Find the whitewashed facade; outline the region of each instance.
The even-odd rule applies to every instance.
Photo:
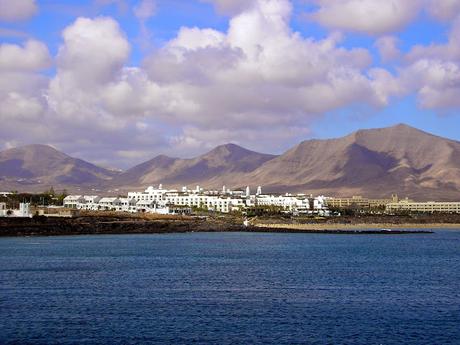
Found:
[[[409,200],[403,200],[394,203],[390,203],[386,205],[386,212],[391,214],[403,211],[413,212],[430,213],[456,213],[460,214],[460,202],[436,202],[432,201],[428,202],[416,202]]]
[[[132,212],[145,212],[167,214],[171,210],[183,208],[207,210],[222,213],[228,213],[234,211],[242,211],[248,207],[267,206],[276,206],[287,212],[300,213],[311,213],[326,214],[327,206],[324,197],[308,197],[304,195],[264,195],[259,185],[256,195],[251,195],[249,187],[244,190],[237,190],[233,191],[224,187],[221,191],[206,191],[198,186],[193,190],[183,187],[180,191],[163,189],[161,184],[158,188],[152,186],[141,192],[129,192],[126,198],[71,195],[64,199],[64,207],[88,210],[98,210]]]
[[[8,214],[7,213],[6,203],[2,202],[0,204],[0,217],[4,217]]]

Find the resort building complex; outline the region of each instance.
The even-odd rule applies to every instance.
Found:
[[[393,195],[391,199],[373,199],[365,198],[361,196],[343,197],[327,197],[327,203],[330,208],[348,208],[355,207],[359,209],[371,209],[384,207],[388,204],[392,202],[398,202],[398,198],[397,195]]]
[[[7,203],[0,201],[0,217],[10,216],[15,217],[30,217],[34,214],[43,215],[49,217],[72,217],[77,210],[98,211],[110,211],[136,213],[177,214],[187,214],[205,211],[223,213],[240,212],[255,215],[267,213],[284,213],[294,215],[329,216],[342,214],[342,210],[350,209],[360,212],[395,214],[406,213],[460,213],[460,202],[418,202],[407,199],[399,200],[398,196],[394,195],[389,199],[370,199],[359,196],[348,197],[333,197],[315,196],[304,194],[263,194],[260,185],[253,195],[249,187],[242,190],[234,190],[228,189],[224,186],[221,190],[205,190],[197,186],[194,190],[183,186],[181,190],[171,189],[165,189],[161,184],[157,187],[151,186],[141,192],[128,192],[126,196],[111,197],[92,195],[69,195],[64,198],[62,206],[41,207],[34,206],[32,210],[29,203],[21,202],[18,209],[9,209]]]
[[[258,186],[256,194],[251,194],[249,186],[244,190],[230,190],[224,186],[221,191],[205,190],[197,186],[193,191],[184,186],[181,190],[165,189],[160,185],[156,188],[152,186],[141,192],[129,192],[127,197],[109,197],[74,195],[67,196],[64,200],[64,207],[83,210],[105,210],[131,212],[147,212],[163,214],[180,213],[187,213],[193,209],[227,213],[234,211],[243,211],[251,209],[272,208],[282,211],[301,214],[329,215],[326,199],[322,196],[316,197],[299,194],[286,194],[282,195],[262,194],[262,189]]]
[[[391,214],[398,213],[406,211],[407,212],[434,213],[460,213],[460,202],[436,202],[432,201],[426,202],[415,202],[407,199],[396,202],[393,202],[386,205],[386,212]]]

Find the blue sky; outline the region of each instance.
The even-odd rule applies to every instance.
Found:
[[[233,142],[255,150],[280,153],[304,139],[338,137],[362,128],[383,127],[403,123],[449,138],[460,140],[460,14],[460,1],[452,0],[390,0],[386,2],[374,0],[201,0],[88,0],[84,1],[20,0],[16,2],[0,0],[0,77],[5,81],[0,84],[1,118],[6,124],[0,130],[0,149],[34,143],[50,144],[66,152],[106,165],[125,167],[162,153],[185,157],[205,152],[216,145]]]

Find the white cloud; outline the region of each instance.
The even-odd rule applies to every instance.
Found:
[[[313,0],[320,7],[308,17],[326,27],[341,30],[360,32],[372,35],[379,35],[394,32],[401,29],[415,18],[423,4],[421,0],[352,0]]]
[[[224,33],[212,29],[182,28],[177,36],[158,52],[145,61],[145,67],[151,80],[158,84],[162,90],[168,88],[172,97],[163,111],[168,114],[164,119],[185,125],[188,133],[178,137],[182,146],[198,147],[219,144],[224,140],[239,142],[244,137],[244,143],[253,147],[271,144],[274,132],[291,133],[292,128],[301,128],[295,133],[306,133],[310,122],[326,112],[358,102],[363,102],[376,106],[387,104],[389,96],[397,91],[392,75],[381,73],[367,74],[366,70],[371,63],[370,53],[364,49],[345,49],[340,47],[341,36],[334,34],[322,40],[304,38],[290,29],[289,23],[292,7],[289,1],[275,0],[260,0],[252,7],[230,19],[228,32]],[[220,135],[201,135],[210,130]],[[292,141],[299,138],[292,134]],[[243,136],[244,133],[258,134]]]
[[[60,47],[56,60],[57,72],[50,82],[46,94],[48,106],[45,122],[53,132],[53,137],[57,145],[70,153],[78,151],[84,157],[90,159],[99,155],[107,155],[105,159],[124,167],[139,160],[128,161],[125,157],[118,156],[116,152],[129,151],[133,149],[142,151],[152,147],[164,147],[166,142],[164,135],[155,128],[155,119],[139,127],[139,118],[151,116],[155,108],[160,106],[165,98],[155,85],[149,80],[141,69],[126,67],[130,52],[130,44],[116,21],[110,18],[99,17],[94,19],[79,18],[63,31],[63,43]],[[74,144],[69,138],[78,139]]]
[[[139,151],[155,142],[159,151],[190,154],[230,140],[254,148],[275,150],[281,141],[287,146],[301,139],[308,133],[310,122],[329,111],[361,101],[374,106],[385,106],[390,95],[397,92],[391,75],[380,72],[366,73],[372,61],[369,52],[363,48],[347,49],[340,47],[341,35],[333,34],[322,40],[305,38],[290,29],[289,22],[293,6],[286,0],[258,0],[242,12],[231,18],[228,31],[184,27],[162,48],[145,60],[142,68],[126,67],[130,49],[127,39],[114,20],[107,18],[80,18],[63,31],[63,42],[57,57],[57,74],[52,80],[47,94],[50,114],[64,127],[72,127],[71,132],[79,132],[80,138],[97,137],[100,144],[109,133],[128,146],[118,150],[136,158],[134,142],[140,146]],[[156,132],[156,128],[170,128],[152,138],[148,133]],[[127,135],[145,139],[141,144],[138,139],[130,144]]]
[[[75,23],[65,29],[63,33],[64,44],[60,47],[57,59],[58,71],[58,77],[62,73],[69,75],[73,78],[76,83],[85,84],[97,84],[111,81],[116,75],[118,71],[122,68],[128,57],[130,52],[130,46],[124,34],[115,20],[104,17],[100,17],[95,19],[82,18],[78,18]]]
[[[257,0],[200,0],[203,2],[212,3],[216,8],[218,12],[222,14],[233,15],[240,13],[254,6],[257,2]]]
[[[2,121],[2,131],[0,131],[0,135],[4,135],[3,131],[8,132],[12,130],[8,127],[18,128],[17,124],[26,121],[33,122],[42,115],[47,106],[42,94],[47,85],[47,78],[40,73],[41,70],[51,66],[51,59],[46,45],[41,42],[34,40],[28,40],[23,45],[9,44],[0,44],[0,121]]]
[[[428,58],[448,60],[460,60],[460,17],[455,21],[453,23],[448,38],[447,44],[432,44],[427,46],[419,45],[414,46],[409,53],[406,58],[410,61],[415,61],[419,59]]]
[[[51,63],[51,58],[47,46],[42,42],[34,40],[27,40],[23,47],[15,44],[0,44],[0,70],[14,71],[19,70],[40,70],[49,67]]]
[[[460,12],[460,0],[429,0],[428,5],[428,10],[431,15],[440,20],[446,21],[451,20],[458,16]]]
[[[375,44],[378,50],[380,55],[383,62],[388,62],[400,58],[401,53],[398,47],[399,39],[393,36],[383,36],[377,40]]]
[[[437,109],[448,108],[454,108],[460,106],[460,18],[454,21],[447,44],[432,44],[428,46],[415,46],[406,56],[407,65],[401,68],[401,81],[405,87],[409,90],[417,93],[420,105],[425,108]]]
[[[12,119],[19,120],[17,119],[23,120],[32,119],[32,120],[42,113],[43,107],[41,103],[37,98],[31,97],[29,98],[24,95],[15,92],[11,92],[6,95],[6,97],[2,97],[2,106],[0,109],[0,117],[4,120]]]
[[[142,0],[137,4],[139,5],[135,6],[133,10],[135,15],[138,19],[143,21],[147,20],[155,15],[156,11],[156,2],[153,0]]]
[[[439,20],[448,21],[455,19],[460,14],[460,0],[347,0],[305,0],[318,6],[313,11],[306,14],[306,17],[330,29],[348,31],[362,33],[370,35],[377,36],[398,32],[413,21],[423,10],[431,16]]]
[[[5,21],[9,22],[20,21],[28,19],[37,13],[38,9],[37,5],[35,0],[0,0],[0,21]]]
[[[370,69],[372,60],[368,50],[359,48],[349,49],[341,47],[342,35],[334,33],[323,39],[306,38],[291,29],[289,25],[293,5],[287,0],[257,0],[230,19],[228,31],[222,32],[214,29],[182,27],[176,36],[144,61],[142,67],[128,67],[130,44],[116,21],[110,18],[79,18],[62,32],[63,42],[55,59],[57,71],[46,91],[28,91],[22,78],[15,88],[0,82],[0,90],[6,98],[21,100],[20,95],[27,96],[28,102],[22,101],[22,109],[32,109],[34,99],[42,105],[42,110],[29,111],[42,118],[38,125],[26,133],[38,143],[53,136],[55,144],[69,152],[83,152],[86,158],[103,153],[113,161],[130,159],[138,161],[147,152],[159,152],[192,154],[225,142],[236,142],[254,149],[269,151],[287,147],[304,138],[312,122],[327,112],[358,103],[365,103],[372,106],[385,106],[392,95],[401,93],[394,76],[382,69]],[[16,123],[10,121],[8,126],[0,129],[4,141],[16,140],[9,132]],[[25,110],[9,111],[10,118],[14,117]],[[45,108],[41,94],[45,94],[47,103]],[[44,82],[37,77],[37,86]],[[119,156],[113,156],[113,152],[119,152]]]
[[[115,20],[108,18],[100,17],[95,19],[79,18],[70,26],[65,29],[63,33],[64,44],[60,47],[57,59],[57,73],[51,82],[48,97],[51,108],[60,116],[72,118],[76,121],[86,121],[88,117],[93,117],[106,127],[110,128],[117,125],[117,121],[111,121],[111,115],[100,104],[98,97],[105,87],[118,78],[128,58],[130,51],[130,46]]]

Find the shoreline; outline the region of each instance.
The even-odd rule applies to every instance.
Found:
[[[361,234],[384,235],[433,233],[433,229],[451,228],[460,229],[460,224],[389,224],[385,223],[363,224],[256,224],[246,227],[240,222],[235,219],[222,219],[216,218],[202,219],[198,218],[140,219],[117,217],[82,217],[78,218],[54,218],[24,219],[4,218],[0,220],[0,237],[60,236],[73,235],[127,234],[165,234],[203,232],[224,232],[269,233],[330,234],[357,235]]]
[[[403,223],[399,224],[389,223],[368,223],[346,224],[279,224],[273,223],[271,224],[255,224],[255,227],[273,228],[278,229],[280,228],[285,229],[297,230],[320,231],[328,230],[331,231],[346,231],[369,230],[373,229],[376,230],[387,229],[396,230],[431,229],[460,230],[460,224],[440,223]]]

